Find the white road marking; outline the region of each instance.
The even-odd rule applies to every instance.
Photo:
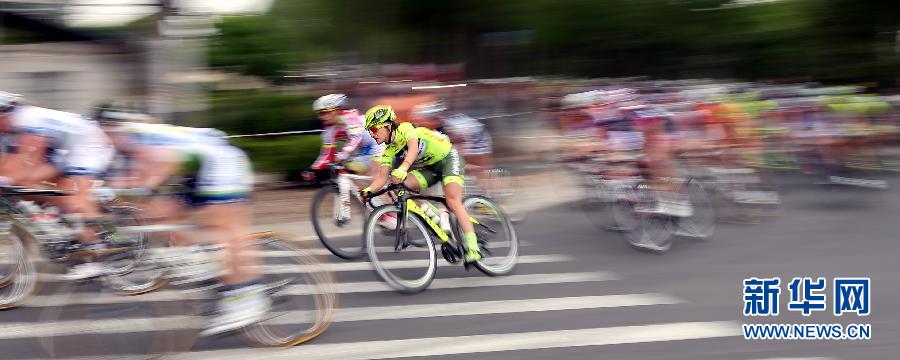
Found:
[[[540,299],[530,299],[407,305],[372,307],[344,308],[338,310],[334,321],[339,322],[457,316],[551,311],[581,309],[638,306],[666,304],[675,304],[683,301],[673,297],[661,294],[626,294],[622,295],[590,296]],[[53,322],[4,323],[4,331],[0,333],[0,339],[28,338],[91,334],[111,334],[188,329],[199,329],[204,322],[201,316],[167,316],[169,317],[72,320]],[[311,319],[313,314],[313,310],[290,311],[277,318],[276,322],[287,324],[296,323],[297,319]]]
[[[513,275],[501,277],[479,277],[437,278],[428,288],[433,290],[446,289],[484,287],[533,285],[546,284],[591,282],[617,280],[619,276],[606,272],[579,272],[571,273],[531,274]],[[134,302],[178,301],[188,299],[199,299],[206,296],[201,293],[187,293],[174,290],[159,290],[151,293],[135,296],[119,296],[107,293],[99,294],[91,292],[89,297],[80,292],[75,296],[68,297],[60,295],[39,295],[29,298],[23,306],[28,307],[45,307],[71,305],[79,305],[114,304]],[[387,291],[394,291],[389,286],[380,281],[368,281],[366,282],[349,282],[336,284],[338,293],[365,293]],[[285,295],[308,295],[316,292],[315,288],[303,284],[290,286],[278,293]]]

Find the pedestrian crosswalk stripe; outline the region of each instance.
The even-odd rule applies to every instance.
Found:
[[[401,358],[508,351],[642,343],[715,338],[740,336],[740,327],[735,321],[712,321],[710,322],[689,322],[565,330],[443,337],[322,344],[311,344],[285,349],[251,349],[215,350],[183,354],[183,359],[214,359],[219,360],[236,359],[241,360],[250,358],[319,360],[330,359],[352,360]]]
[[[533,285],[589,282],[617,280],[619,276],[606,272],[577,272],[571,273],[531,274],[511,275],[503,277],[481,277],[436,278],[429,288],[433,290],[446,289],[484,287]],[[133,302],[175,301],[186,299],[199,299],[205,294],[197,293],[190,294],[172,290],[160,290],[138,296],[119,296],[107,293],[101,294],[91,293],[91,296],[76,296],[70,297],[55,295],[39,295],[29,298],[23,306],[28,307],[44,307],[83,304],[111,304]],[[364,293],[386,291],[393,291],[389,286],[380,281],[368,281],[364,282],[347,282],[337,283],[337,293]],[[306,285],[292,285],[281,291],[281,295],[305,295],[313,293],[317,290]]]
[[[337,263],[314,265],[263,265],[261,271],[267,274],[292,274],[316,271],[325,271],[342,272],[372,270],[370,262],[343,262]],[[528,264],[549,263],[566,262],[574,260],[571,256],[559,254],[550,254],[546,255],[528,255],[518,256],[517,264]],[[392,269],[407,269],[424,267],[425,260],[393,260],[382,262],[383,266]],[[41,274],[40,280],[45,281],[64,281],[59,274]],[[455,266],[441,258],[438,265],[441,266]]]
[[[335,322],[421,318],[551,311],[599,308],[675,304],[683,301],[670,296],[652,293],[536,299],[506,300],[453,303],[425,304],[350,308],[342,308],[338,310]],[[187,329],[198,329],[204,318],[197,316],[170,316],[153,318],[130,318],[71,320],[55,322],[33,322],[4,324],[4,331],[0,333],[0,339],[8,339],[93,334],[110,334]],[[314,313],[311,309],[283,313],[274,321],[284,324],[294,323],[299,319],[310,319]]]

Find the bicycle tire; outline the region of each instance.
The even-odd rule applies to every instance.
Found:
[[[500,261],[495,264],[492,260],[497,259],[491,255],[492,251],[481,244],[488,244],[490,239],[496,238],[496,235],[492,235],[488,230],[494,230],[494,227],[488,225],[486,219],[481,218],[475,226],[476,233],[479,238],[479,244],[482,248],[482,259],[475,262],[475,267],[488,276],[499,276],[506,275],[512,272],[517,264],[519,249],[519,242],[514,228],[511,223],[511,219],[506,215],[501,206],[487,197],[478,195],[466,196],[462,201],[463,207],[466,208],[469,215],[474,217],[475,209],[473,208],[470,213],[469,207],[480,203],[492,211],[492,215],[497,217],[495,221],[501,229],[496,229],[505,233],[509,243],[505,247],[509,249],[508,253]],[[454,228],[456,232],[456,239],[464,239],[461,228],[457,224]]]
[[[366,225],[364,235],[368,255],[373,268],[378,276],[392,288],[401,293],[418,293],[428,288],[435,276],[437,265],[437,257],[432,235],[424,220],[414,213],[407,213],[406,222],[420,232],[424,237],[424,246],[412,245],[416,248],[427,249],[429,259],[427,268],[423,276],[412,281],[407,281],[394,274],[386,266],[378,252],[379,248],[375,242],[375,236],[379,231],[377,222],[379,217],[390,212],[398,213],[398,227],[394,231],[399,231],[400,217],[400,208],[392,204],[386,204],[377,208],[369,215]],[[392,240],[395,234],[390,234]]]
[[[275,265],[313,269],[301,273],[291,279],[265,279],[263,283],[270,284],[280,281],[285,284],[281,290],[271,294],[273,302],[273,310],[266,320],[243,329],[239,334],[250,346],[261,347],[288,347],[304,343],[317,337],[326,331],[333,321],[338,305],[337,285],[333,274],[327,269],[327,258],[320,256],[315,256],[309,251],[301,247],[299,243],[286,241],[283,236],[272,232],[261,232],[253,235],[263,251],[269,250],[288,255],[278,258],[291,263]],[[315,310],[297,310],[289,306],[283,315],[276,315],[275,307],[304,296],[314,304]],[[308,323],[296,323],[297,315],[311,315],[313,320]],[[303,286],[297,285],[296,280],[302,280]],[[299,324],[299,328],[292,327]]]
[[[21,238],[13,228],[8,233],[4,234],[0,240],[3,244],[2,247],[8,250],[6,258],[10,260],[12,265],[8,266],[8,273],[4,275],[4,282],[0,289],[0,310],[14,308],[20,305],[36,292],[40,286],[38,271],[37,266],[30,259],[28,246]]]
[[[140,252],[134,266],[126,273],[111,273],[103,277],[104,284],[116,294],[126,296],[136,296],[151,292],[166,286],[169,282],[169,271],[167,264],[158,262],[158,256],[154,255],[157,249],[165,248],[171,245],[171,234],[156,234],[150,233],[143,236]]]
[[[123,242],[132,248],[125,254],[108,256],[102,260],[105,266],[114,270],[104,277],[104,283],[115,292],[120,295],[131,296],[139,295],[157,290],[165,285],[167,281],[164,269],[148,261],[147,256],[154,243],[152,233],[122,234],[114,233],[114,239],[118,242]],[[114,214],[116,218],[114,226],[137,226],[144,225],[143,219],[140,215],[141,208],[127,203],[117,203],[107,207],[105,210]],[[126,263],[117,266],[115,260],[124,257]],[[144,278],[138,278],[135,282],[135,274],[150,274]],[[118,238],[122,235],[125,239]]]
[[[691,178],[686,185],[687,189],[685,190],[693,207],[693,215],[686,218],[680,218],[677,222],[678,229],[677,234],[700,239],[709,239],[715,234],[717,218],[713,198],[709,191],[707,191],[700,181]]]
[[[325,233],[323,224],[320,223],[319,208],[326,196],[331,195],[339,196],[339,190],[337,186],[329,185],[319,190],[314,197],[312,205],[311,216],[313,227],[320,241],[331,253],[340,258],[347,260],[354,260],[366,256],[365,243],[361,235],[357,238],[359,239],[358,246],[354,245],[343,248],[337,245],[336,240]],[[351,208],[356,207],[361,214],[357,217],[361,220],[366,219],[365,214],[366,210],[365,206],[358,201],[355,195],[350,196]],[[364,225],[363,220],[359,224]],[[351,227],[353,220],[351,216]],[[342,223],[339,227],[344,227]]]
[[[637,212],[634,208],[632,203],[632,211],[636,216],[637,221],[634,228],[629,231],[623,232],[626,242],[635,249],[656,253],[663,253],[668,251],[671,247],[676,225],[672,218],[666,215],[648,214],[644,214]],[[650,193],[649,186],[645,183],[636,184],[634,190],[635,199],[632,201],[641,202],[653,201]]]
[[[193,347],[202,324],[202,317],[196,316],[189,298],[150,302],[139,301],[128,301],[91,304],[97,293],[93,291],[86,291],[81,288],[95,283],[67,281],[54,288],[53,297],[62,301],[62,305],[46,306],[38,313],[37,324],[53,324],[38,340],[40,349],[47,358],[79,358],[132,355],[150,359],[188,351]]]

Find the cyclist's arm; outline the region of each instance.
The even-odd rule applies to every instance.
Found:
[[[331,128],[322,133],[322,145],[319,157],[316,159],[311,168],[315,170],[321,170],[331,163],[335,154],[335,145],[336,131],[332,128]]]
[[[29,167],[34,164],[42,163],[47,151],[47,144],[46,137],[38,134],[26,133],[18,136],[15,147],[16,151],[9,154],[0,169],[0,173],[9,178],[12,183],[19,182],[26,178],[29,172]]]
[[[181,164],[181,160],[179,152],[173,149],[169,149],[151,146],[138,146],[133,149],[133,170],[137,178],[136,183],[143,187],[150,189],[154,189],[164,185],[165,181],[178,172]]]
[[[418,156],[419,152],[419,138],[412,137],[407,140],[407,152],[402,163],[398,167],[398,169],[408,170],[412,165]]]
[[[340,153],[336,154],[338,159],[346,159],[350,157],[357,149],[362,142],[364,138],[365,129],[358,127],[354,128],[348,128],[346,131],[347,140],[345,144]]]
[[[388,175],[390,171],[390,166],[383,163],[377,160],[376,164],[375,173],[372,181],[367,188],[373,191],[376,191],[384,187],[388,180]]]

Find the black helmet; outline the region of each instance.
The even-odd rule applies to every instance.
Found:
[[[133,104],[111,101],[104,101],[93,107],[92,118],[102,125],[113,124],[121,122],[135,121],[139,122],[148,120],[150,116],[146,114],[138,107]]]

